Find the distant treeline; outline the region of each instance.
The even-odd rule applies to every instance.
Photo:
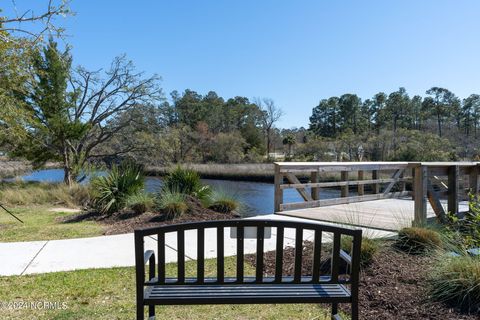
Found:
[[[442,160],[478,157],[477,139],[480,120],[480,95],[474,93],[462,100],[446,88],[433,87],[425,92],[425,97],[417,95],[410,97],[404,87],[389,94],[381,92],[368,99],[363,100],[355,94],[345,94],[339,97],[332,97],[320,100],[319,104],[314,108],[310,120],[309,130],[316,137],[333,138],[341,144],[349,146],[341,148],[341,152],[346,152],[348,158],[368,158],[372,160]]]

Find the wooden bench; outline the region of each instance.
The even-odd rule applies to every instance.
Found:
[[[242,219],[240,220],[212,221],[171,225],[145,229],[135,231],[136,287],[137,319],[144,319],[144,307],[148,306],[149,319],[155,319],[155,305],[235,304],[319,303],[331,304],[332,319],[340,319],[338,312],[338,304],[343,303],[351,304],[351,319],[358,319],[358,299],[361,239],[362,231],[319,224],[288,221]],[[244,275],[244,257],[247,241],[255,241],[256,255],[255,276]],[[166,249],[171,250],[172,244],[166,248],[166,239],[175,240],[178,249],[176,253],[177,269],[175,277],[166,277]],[[236,249],[236,275],[229,278],[225,274],[225,241],[232,241]],[[304,236],[310,236],[314,246],[312,265],[312,270],[306,274],[302,272],[302,260]],[[267,276],[264,272],[264,252],[266,241],[276,250],[275,275]],[[295,252],[293,275],[285,276],[282,271],[284,264],[284,249],[288,241],[294,242]],[[206,277],[204,270],[206,252],[210,252],[216,249],[216,277]],[[196,254],[196,276],[192,278],[185,275],[186,246]],[[323,244],[329,251],[329,269],[328,274],[321,270],[321,263],[326,257],[321,257],[322,247],[322,235],[324,240],[330,235],[332,241]],[[145,251],[144,237],[157,240],[156,253],[152,250]],[[351,256],[341,249],[342,236],[352,241]],[[194,237],[193,242],[185,237],[186,232]],[[206,243],[205,236],[208,231],[209,235]],[[148,275],[146,268],[149,264]]]

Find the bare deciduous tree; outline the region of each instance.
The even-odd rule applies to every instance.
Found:
[[[76,166],[82,167],[89,158],[119,155],[133,151],[140,146],[130,144],[125,136],[123,146],[111,153],[98,152],[97,147],[121,132],[126,127],[130,125],[131,120],[126,111],[135,108],[153,104],[163,99],[162,89],[158,86],[160,78],[155,75],[151,77],[145,78],[143,72],[136,72],[131,61],[127,61],[124,55],[114,59],[109,70],[105,72],[105,76],[101,77],[101,71],[88,71],[83,68],[78,68],[70,80],[70,86],[72,87],[75,100],[74,107],[69,115],[71,122],[81,122],[87,124],[89,129],[81,139],[70,144],[70,153],[76,161]]]
[[[284,114],[282,110],[276,106],[273,100],[268,98],[259,99],[257,98],[255,102],[262,112],[261,119],[263,130],[266,138],[267,146],[267,158],[269,158],[269,154],[271,149],[272,141],[272,135],[275,124]]]
[[[59,36],[63,33],[64,29],[54,24],[55,17],[64,16],[72,14],[69,8],[69,0],[61,0],[57,1],[53,0],[48,0],[45,10],[39,13],[37,13],[30,9],[19,11],[15,0],[11,0],[11,7],[8,11],[14,12],[9,16],[0,17],[0,41],[19,41],[19,39],[26,40],[27,38],[29,44],[34,44],[43,40],[45,34]],[[20,37],[10,37],[16,34]]]

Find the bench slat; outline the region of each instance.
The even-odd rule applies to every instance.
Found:
[[[318,282],[319,280],[321,264],[321,260],[322,240],[322,231],[320,230],[315,230],[314,239],[314,251],[312,273],[312,282]]]
[[[259,226],[258,228],[257,226],[257,236],[256,257],[256,281],[260,283],[263,281],[263,264],[264,256],[263,258],[264,252],[264,236],[265,230],[263,226]]]
[[[295,252],[294,273],[294,282],[300,282],[301,277],[302,273],[302,264],[303,242],[303,229],[301,228],[296,228],[295,235]]]
[[[276,250],[275,272],[275,281],[277,282],[281,282],[282,280],[283,266],[283,250],[284,232],[284,228],[282,227],[277,227]]]
[[[158,282],[161,284],[165,282],[165,235],[163,232],[159,232],[157,236],[157,240],[158,264]]]
[[[292,302],[297,301],[302,301],[306,299],[314,299],[342,298],[349,302],[351,296],[350,292],[344,285],[338,284],[293,284],[289,285],[275,284],[264,285],[252,284],[231,285],[233,286],[215,285],[189,285],[167,286],[155,286],[144,294],[146,303],[150,301],[159,303],[182,304],[189,301],[194,302],[204,301],[207,303],[224,303],[224,301],[235,301],[235,303],[242,303],[254,299],[256,303],[261,303],[270,299],[275,299],[280,303],[285,303],[288,299]]]
[[[239,226],[238,228],[237,226],[237,237],[236,241],[237,249],[236,269],[237,281],[239,283],[243,282],[244,274],[244,228],[243,226]]]
[[[332,282],[337,282],[338,280],[339,273],[340,259],[340,252],[341,238],[341,234],[337,233],[334,233],[333,246],[332,255],[332,259],[331,274]]]
[[[178,230],[177,233],[177,256],[178,278],[178,282],[180,283],[184,283],[185,279],[185,231],[183,230]]]
[[[224,228],[222,227],[217,227],[217,278],[219,283],[223,283],[224,281]]]
[[[205,235],[204,228],[199,228],[197,231],[197,276],[198,280],[196,280],[200,283],[204,283],[204,263],[205,241]]]

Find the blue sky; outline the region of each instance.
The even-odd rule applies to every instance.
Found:
[[[167,96],[171,90],[183,91],[188,88],[204,94],[212,89],[222,96],[270,97],[284,110],[285,114],[279,125],[283,127],[306,126],[312,109],[320,99],[345,93],[356,93],[363,98],[369,98],[379,91],[390,92],[403,85],[411,95],[422,94],[432,86],[445,86],[462,98],[472,93],[479,93],[480,53],[480,1],[405,0],[389,1],[283,1],[279,0],[205,1],[139,1],[111,0],[91,1],[72,0],[71,7],[77,15],[60,21],[66,28],[75,63],[93,69],[107,67],[113,58],[125,52],[140,70],[159,74],[163,79],[162,84]],[[17,0],[17,6],[26,7],[35,2]]]

